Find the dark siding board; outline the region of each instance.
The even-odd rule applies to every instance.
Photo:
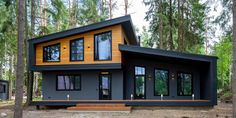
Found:
[[[98,71],[45,71],[41,73],[43,73],[42,88],[43,100],[66,100],[67,98],[67,94],[69,94],[72,101],[73,100],[98,100],[99,96],[98,95],[99,90],[98,89],[98,78],[100,73],[104,71],[96,70]],[[59,74],[80,74],[81,76],[81,90],[79,91],[56,91],[56,76]],[[123,98],[123,93],[120,91],[123,91],[123,82],[122,80],[123,74],[122,70],[110,70],[109,72],[111,73],[112,77],[112,99],[117,100],[122,100]]]

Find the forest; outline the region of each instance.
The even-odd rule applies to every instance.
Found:
[[[217,64],[217,77],[218,81],[217,86],[217,91],[219,100],[232,100],[231,82],[233,58],[232,54],[233,42],[233,14],[232,9],[233,5],[233,1],[229,0],[219,0],[216,2],[210,0],[140,0],[147,10],[143,19],[150,24],[147,26],[143,25],[141,29],[135,26],[136,32],[141,38],[141,46],[145,47],[158,48],[165,50],[177,51],[182,52],[217,56],[219,58]],[[133,0],[25,0],[25,10],[24,8],[25,19],[24,30],[25,28],[24,41],[25,47],[20,51],[24,52],[24,60],[20,61],[24,63],[23,78],[24,88],[24,95],[27,95],[27,88],[29,73],[27,69],[27,40],[49,34],[98,22],[118,17],[116,14],[118,7],[121,13],[119,16],[131,14],[131,17],[135,12],[130,13],[130,9],[133,9]],[[19,14],[17,10],[19,6],[17,0],[1,0],[0,3],[0,71],[0,79],[8,80],[10,85],[9,97],[13,99],[16,92],[17,61],[17,38],[18,32],[17,30],[18,22],[17,18]],[[42,78],[40,73],[35,73],[33,91],[34,99],[40,99],[41,93],[41,84]],[[211,11],[219,13],[213,15]],[[221,31],[217,32],[216,33],[217,29]]]

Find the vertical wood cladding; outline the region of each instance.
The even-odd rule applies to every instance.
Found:
[[[36,65],[49,65],[68,64],[90,64],[109,63],[121,63],[121,53],[119,50],[118,45],[120,44],[124,44],[124,36],[121,25],[114,25],[116,26],[112,26],[105,28],[88,32],[81,34],[76,35],[55,40],[43,43],[38,44],[34,47],[36,47]],[[94,34],[105,32],[107,31],[112,31],[112,60],[104,61],[94,61]],[[70,40],[77,39],[79,38],[84,38],[84,61],[70,61]],[[55,43],[60,43],[60,62],[43,62],[43,47],[48,45],[57,44]]]

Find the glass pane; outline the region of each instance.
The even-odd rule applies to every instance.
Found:
[[[69,76],[70,86],[69,85],[70,90],[74,90],[74,76]]]
[[[70,83],[69,76],[64,76],[65,82],[65,89],[67,89],[68,90],[70,86]]]
[[[154,82],[155,86],[154,84],[155,88],[155,92],[154,90],[155,95],[162,95],[160,94],[164,95],[168,95],[168,84],[169,76],[168,71],[164,70],[155,70],[155,84]]]
[[[65,89],[64,78],[64,76],[58,76],[58,90],[62,90]]]
[[[79,39],[79,40],[72,41],[71,44],[72,48],[71,46],[71,60],[75,61],[78,60],[76,61],[80,60],[83,60],[83,54],[84,56],[83,50],[84,52],[83,45],[83,39]]]
[[[178,95],[189,96],[193,95],[192,94],[192,76],[191,74],[183,73],[179,73],[178,76]]]
[[[102,88],[105,89],[109,89],[108,83],[109,85],[108,81],[108,77],[106,76],[102,76]]]
[[[75,88],[76,90],[81,89],[80,84],[81,86],[80,76],[75,76],[75,84],[74,82]]]
[[[145,68],[143,67],[137,67],[136,65],[135,70],[135,75],[145,75]]]
[[[145,85],[144,86],[145,82],[144,84],[145,79],[144,81],[145,77],[143,76],[136,76],[135,81],[135,93],[138,98],[143,98],[144,97]]]
[[[107,32],[109,33],[105,33],[98,35],[95,36],[95,59],[102,60],[107,60],[111,59],[111,32]]]
[[[59,61],[60,59],[60,44],[56,44],[58,45],[47,46],[49,47],[44,47],[44,53],[43,51],[44,55],[43,53],[44,57],[43,55],[45,61]]]

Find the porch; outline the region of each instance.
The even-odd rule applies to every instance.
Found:
[[[74,106],[77,104],[121,104],[119,103],[124,104],[128,106],[211,106],[211,104],[210,100],[152,100],[147,99],[143,100],[47,100],[33,101],[32,100],[31,105],[42,106]]]

